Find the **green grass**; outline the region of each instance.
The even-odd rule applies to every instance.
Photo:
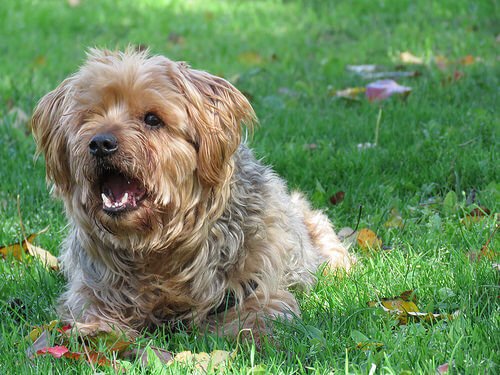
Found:
[[[359,264],[347,278],[323,277],[310,295],[298,295],[303,313],[301,320],[277,325],[275,337],[258,352],[248,345],[241,348],[229,371],[244,374],[257,365],[269,373],[368,373],[374,363],[380,373],[434,373],[441,363],[454,363],[451,373],[499,373],[500,353],[499,274],[487,259],[471,263],[466,252],[482,248],[498,220],[494,214],[472,225],[464,225],[461,220],[473,207],[465,199],[476,190],[476,203],[499,212],[500,188],[498,161],[499,103],[498,22],[499,7],[497,1],[282,1],[139,1],[82,0],[80,7],[70,8],[65,1],[7,0],[0,2],[0,180],[0,245],[22,239],[17,203],[19,197],[22,220],[28,234],[50,225],[49,231],[38,238],[36,244],[57,254],[66,229],[61,203],[51,199],[45,185],[43,160],[33,161],[34,143],[24,124],[17,121],[11,111],[15,107],[29,115],[38,99],[79,67],[89,46],[116,48],[132,44],[146,44],[153,51],[225,77],[250,96],[261,123],[250,142],[256,153],[288,180],[290,187],[306,191],[315,206],[326,210],[337,227],[356,226],[360,204],[363,208],[359,226],[374,229],[390,249],[368,256],[356,248]],[[61,276],[34,262],[21,263],[10,259],[0,261],[0,370],[1,374],[38,373],[93,373],[89,364],[39,357],[30,363],[24,352],[31,343],[25,337],[33,326],[54,320],[56,300],[65,285]],[[383,103],[378,147],[358,151],[357,143],[373,142],[379,104],[334,100],[328,89],[365,85],[366,81],[345,71],[346,64],[379,64],[394,68],[400,52],[407,51],[424,58],[427,64],[416,68],[423,74],[416,78],[398,80],[414,90],[405,102],[394,97]],[[448,313],[461,310],[458,318],[433,324],[414,323],[399,327],[395,319],[377,309],[367,307],[367,301],[397,295],[408,289],[416,290],[421,310]],[[190,351],[233,350],[235,343],[211,336],[160,331],[141,340],[175,352]],[[451,64],[444,73],[432,62],[440,55],[454,62],[469,54],[477,58],[473,65]],[[385,346],[369,351],[356,349],[356,331]],[[404,228],[385,228],[392,207],[402,212]],[[328,198],[338,190],[346,191],[345,201],[333,207]],[[442,84],[456,69],[465,74],[459,81]],[[136,373],[160,373],[161,368],[146,368],[133,364]],[[442,204],[448,192],[456,192],[457,205]],[[191,372],[178,366],[163,371],[174,373]],[[498,238],[493,238],[489,248],[498,252]]]

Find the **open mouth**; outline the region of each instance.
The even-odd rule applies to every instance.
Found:
[[[111,171],[104,174],[101,181],[101,195],[104,211],[111,214],[115,214],[138,208],[146,193],[139,180],[128,177],[116,171]]]

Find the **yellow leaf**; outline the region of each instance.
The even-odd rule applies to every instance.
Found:
[[[378,237],[372,230],[365,228],[364,228],[360,230],[359,231],[357,238],[357,242],[361,249],[366,251],[369,250],[377,250],[381,248],[382,244],[382,242]]]
[[[403,63],[420,65],[423,64],[423,59],[419,57],[415,56],[411,53],[407,51],[400,53],[400,59]]]
[[[399,312],[419,312],[419,310],[415,303],[411,301],[405,301],[401,299],[384,299],[381,301],[381,305],[387,309],[392,311]]]
[[[190,351],[184,351],[176,354],[172,362],[170,363],[182,363],[186,365],[194,366],[196,368],[205,371],[209,369],[213,369],[222,368],[226,365],[228,360],[234,358],[236,352],[231,352],[220,350],[215,350],[209,354],[205,352],[197,353],[193,353]]]
[[[388,228],[402,228],[403,226],[403,220],[401,215],[397,209],[393,208],[392,210],[391,208],[391,214],[384,226]]]
[[[263,63],[263,58],[258,52],[252,51],[241,52],[237,57],[239,62],[249,65],[259,65]]]
[[[26,243],[28,253],[34,258],[41,260],[44,265],[48,268],[55,270],[59,270],[59,266],[58,259],[53,255],[49,252],[41,248],[31,244],[29,241],[25,241]]]
[[[34,327],[30,333],[29,332],[28,336],[33,342],[37,340],[39,338],[43,331],[51,331],[56,327],[59,322],[58,320],[53,320],[47,324],[41,325],[43,326],[38,326]]]
[[[385,346],[383,345],[385,344],[378,342],[361,342],[356,344],[356,349],[366,351],[378,350]]]
[[[0,254],[5,258],[9,255],[11,255],[18,260],[22,260],[22,254],[27,252],[28,248],[27,244],[28,242],[32,242],[36,236],[46,230],[45,228],[44,230],[34,234],[31,234],[27,239],[23,240],[21,244],[18,243],[14,244],[7,245],[0,248]]]
[[[439,314],[427,312],[420,312],[416,303],[416,298],[413,291],[409,290],[404,292],[399,296],[391,298],[383,298],[379,301],[368,301],[368,307],[375,307],[380,306],[386,312],[396,315],[400,325],[407,325],[409,318],[413,321],[422,321],[431,323],[437,320],[446,319],[452,320],[460,313],[457,311],[452,314]]]
[[[113,330],[108,332],[98,332],[94,337],[88,337],[89,340],[95,343],[100,343],[104,344],[107,350],[114,352],[122,352],[126,350],[133,342],[127,339],[121,331],[117,331]]]
[[[357,98],[359,94],[365,93],[366,89],[366,87],[354,87],[352,88],[348,88],[340,90],[336,90],[331,92],[331,95],[336,97],[353,100],[360,100]]]

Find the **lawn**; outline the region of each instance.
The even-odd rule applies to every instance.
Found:
[[[67,228],[61,203],[51,198],[46,184],[43,158],[33,162],[35,147],[27,122],[37,101],[82,63],[87,47],[123,48],[132,43],[228,79],[249,97],[261,123],[248,141],[258,155],[288,181],[290,188],[304,191],[316,207],[325,210],[336,227],[369,228],[383,241],[382,249],[350,248],[359,261],[349,276],[319,275],[319,283],[309,295],[297,293],[303,313],[301,319],[277,324],[274,336],[257,349],[250,344],[240,346],[226,371],[233,373],[420,373],[434,374],[440,365],[449,364],[449,373],[500,373],[499,245],[497,233],[500,196],[498,91],[500,72],[497,53],[500,44],[497,1],[316,0],[288,1],[139,0],[135,1],[87,0],[69,2],[62,0],[5,0],[0,2],[0,219],[0,245],[21,241],[25,235],[50,227],[34,243],[56,255]],[[63,276],[26,257],[22,263],[10,257],[0,261],[0,374],[93,373],[95,369],[87,363],[38,355],[31,362],[24,352],[33,343],[26,337],[33,327],[56,319],[55,303],[64,287]],[[381,102],[368,102],[361,93],[356,100],[335,97],[336,90],[363,86],[372,81],[345,69],[348,65],[375,64],[390,72],[419,72],[413,77],[397,78],[398,83],[413,88],[409,97],[394,96]],[[196,333],[159,331],[155,335],[146,335],[139,341],[177,353],[237,349],[234,341]],[[420,311],[455,315],[431,321],[412,319],[401,325],[400,317],[368,304],[398,295],[412,289]],[[132,373],[192,373],[192,369],[177,363],[169,367],[152,363],[146,368],[138,361],[130,363]],[[404,64],[400,53],[409,52],[423,60],[419,65]],[[329,198],[339,191],[346,193],[343,200],[332,205]],[[113,374],[111,367],[100,367],[96,370]]]

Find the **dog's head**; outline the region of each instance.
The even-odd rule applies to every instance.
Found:
[[[147,52],[139,52],[129,49],[124,52],[112,52],[92,49],[87,60],[78,72],[65,80],[54,90],[42,98],[35,110],[32,121],[33,132],[40,152],[45,154],[47,177],[53,184],[56,192],[64,201],[70,215],[85,222],[94,223],[107,232],[115,234],[136,233],[153,229],[154,225],[166,226],[165,219],[195,209],[202,199],[209,199],[222,185],[227,185],[232,173],[231,157],[239,145],[241,136],[241,124],[251,125],[255,120],[255,115],[249,103],[241,93],[225,80],[201,71],[190,69],[186,64],[174,62],[162,56],[149,56]]]

